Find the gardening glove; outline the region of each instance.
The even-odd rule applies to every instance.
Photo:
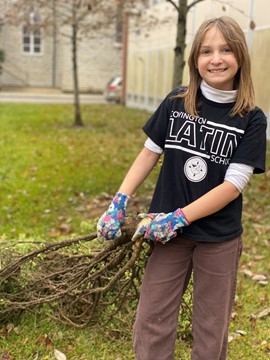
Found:
[[[160,242],[164,244],[170,240],[177,235],[177,231],[184,226],[190,225],[190,223],[185,216],[182,210],[179,208],[173,212],[167,213],[160,213],[138,214],[139,218],[143,219],[139,224],[132,238],[133,242],[134,241],[139,238],[144,237],[146,241]],[[146,222],[145,219],[149,219]]]
[[[113,199],[107,211],[105,211],[98,221],[97,226],[97,236],[99,241],[108,240],[113,240],[118,238],[122,236],[121,227],[124,222],[126,214],[126,209],[127,203],[129,199],[129,196],[118,192]]]

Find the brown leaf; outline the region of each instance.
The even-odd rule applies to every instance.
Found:
[[[52,348],[54,345],[51,339],[46,335],[45,336],[45,342],[46,348]]]
[[[50,229],[49,231],[49,235],[54,238],[58,237],[59,235],[60,237],[60,231],[56,229]]]
[[[64,233],[71,233],[72,231],[72,229],[71,225],[64,223],[63,223],[59,226],[59,230]]]
[[[36,342],[39,344],[44,344],[47,348],[49,347],[53,347],[54,345],[52,341],[48,336],[46,333],[45,335],[41,335],[38,337]]]
[[[250,321],[252,329],[255,329],[257,321],[257,320],[256,316],[252,315],[251,314]]]
[[[12,356],[11,355],[6,349],[1,356],[0,359],[1,360],[14,360],[14,357]]]
[[[1,329],[0,327],[0,336],[5,336],[6,334],[6,332],[7,330],[5,326],[4,325]]]

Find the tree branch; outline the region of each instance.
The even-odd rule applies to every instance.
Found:
[[[179,6],[177,6],[175,2],[172,0],[167,0],[167,2],[171,3],[175,8],[179,13]]]
[[[152,246],[144,245],[143,237],[135,242],[130,241],[139,220],[129,217],[123,230],[123,235],[117,240],[105,242],[103,246],[97,242],[85,249],[79,246],[96,239],[96,234],[91,234],[72,239],[46,244],[34,243],[40,248],[19,256],[12,251],[13,243],[7,249],[7,243],[1,244],[4,248],[0,253],[0,262],[2,266],[0,273],[0,323],[8,322],[19,313],[46,304],[51,308],[53,318],[66,324],[81,328],[92,322],[98,323],[103,319],[115,319],[115,314],[120,311],[126,316],[120,316],[128,328],[130,323],[130,316],[134,316],[134,312],[129,306],[138,300],[142,276],[148,257],[152,250]],[[101,312],[105,312],[104,316],[100,316]]]
[[[187,12],[194,6],[199,3],[205,0],[197,0],[191,3],[191,4],[187,6]]]

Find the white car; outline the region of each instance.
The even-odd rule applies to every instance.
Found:
[[[121,98],[122,86],[122,77],[118,76],[116,76],[111,79],[106,86],[106,88],[104,94],[106,101],[120,103]]]

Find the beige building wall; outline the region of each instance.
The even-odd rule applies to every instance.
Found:
[[[48,33],[44,33],[42,41],[42,52],[39,54],[25,54],[22,50],[22,35],[21,28],[17,26],[10,26],[4,25],[0,30],[0,49],[5,50],[5,61],[3,65],[3,72],[0,78],[0,87],[10,86],[17,87],[55,87],[60,89],[65,92],[73,92],[73,86],[72,55],[70,37],[66,36],[68,33],[67,29],[61,31],[65,36],[61,36],[59,31],[54,39],[49,28]],[[98,32],[92,37],[86,37],[78,42],[78,59],[79,87],[81,92],[85,92],[102,93],[108,81],[114,76],[121,74],[122,58],[122,49],[115,42],[115,24],[112,24],[111,28],[99,35]]]
[[[5,61],[3,64],[3,72],[0,78],[0,84],[12,86],[40,86],[41,83],[45,87],[51,86],[52,76],[51,78],[52,70],[52,42],[50,38],[44,37],[43,41],[42,52],[39,54],[24,54],[22,51],[22,35],[20,30],[17,26],[6,26],[1,29],[1,37],[0,48],[5,51]]]
[[[113,32],[107,32],[106,36],[103,32],[102,36],[96,35],[96,36],[83,39],[78,43],[78,55],[79,77],[79,85],[81,92],[103,92],[106,84],[113,76],[121,75],[122,55],[122,48],[115,46]],[[62,90],[68,92],[73,90],[72,53],[70,39],[64,39],[63,41],[61,62],[62,76],[60,86]]]
[[[173,64],[176,30],[177,13],[172,5],[165,1],[161,1],[156,5],[150,8],[139,18],[131,17],[130,22],[127,79],[127,95],[126,100],[127,106],[143,108],[152,111],[156,109],[162,99],[172,88]],[[206,0],[191,8],[188,14],[186,42],[187,46],[185,56],[187,58],[194,35],[198,27],[204,19],[225,15],[230,16],[237,20],[245,33],[250,50],[252,65],[252,71],[257,103],[270,116],[270,64],[269,60],[270,50],[270,0],[230,0],[221,2],[214,0]],[[188,84],[188,71],[185,66],[183,84]],[[249,25],[251,18],[255,24],[255,30],[250,29]]]
[[[263,109],[269,116],[269,122],[270,120],[270,28],[263,29],[263,28],[254,32],[252,41],[251,54],[252,72],[254,84],[257,105]]]

